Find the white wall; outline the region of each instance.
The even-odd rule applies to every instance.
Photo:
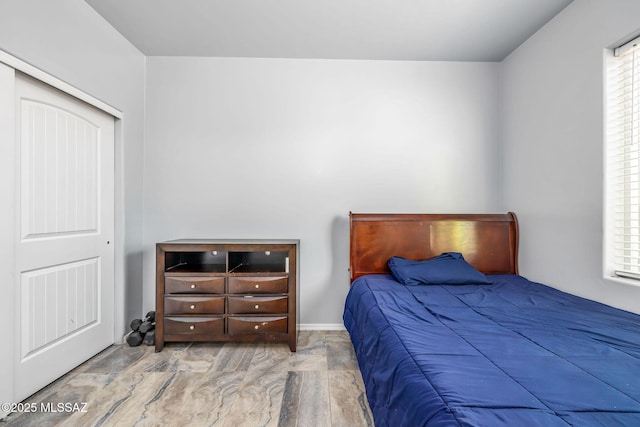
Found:
[[[144,130],[144,89],[145,57],[82,0],[3,0],[0,4],[0,49],[66,82],[123,112],[123,119],[117,124],[117,131],[120,135],[116,146],[117,250],[120,254],[116,261],[116,307],[116,336],[122,336],[130,319],[141,315],[142,305],[142,166]],[[6,145],[12,141],[1,141]]]
[[[502,63],[502,101],[501,110],[504,153],[504,201],[506,209],[515,211],[519,215],[521,232],[520,268],[523,275],[573,293],[640,313],[640,288],[602,279],[603,239],[603,149],[604,50],[640,31],[640,3],[636,0],[576,0]]]
[[[453,63],[215,58],[175,58],[151,57],[147,59],[144,240],[145,238],[144,307],[154,307],[154,243],[184,237],[235,238],[301,238],[301,324],[340,324],[348,282],[348,212],[492,212],[501,206],[498,111],[498,63]]]

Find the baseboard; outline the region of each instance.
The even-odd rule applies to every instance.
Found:
[[[321,330],[332,331],[344,331],[346,330],[344,325],[340,323],[336,324],[321,324],[315,323],[317,324],[298,324],[298,330],[301,331]],[[115,344],[117,345],[126,344],[126,340],[127,336],[132,332],[130,331],[122,337],[121,341],[116,340]]]
[[[298,329],[302,331],[311,330],[329,330],[344,331],[345,329],[344,325],[340,323],[336,324],[324,324],[317,323],[313,324],[298,324]]]
[[[125,344],[127,337],[134,331],[129,331],[129,332],[125,334],[119,342],[117,341],[119,340],[115,340],[114,344],[117,345]]]
[[[344,331],[346,330],[344,325],[340,323],[335,324],[331,323],[326,323],[328,324],[322,323],[323,324],[317,323],[312,324],[298,324],[298,330],[301,331],[324,330],[329,331]],[[130,331],[122,337],[119,343],[117,339],[114,344],[126,344],[126,340],[127,336],[132,332]]]

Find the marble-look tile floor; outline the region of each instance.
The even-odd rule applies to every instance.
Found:
[[[14,413],[0,423],[0,427],[31,426],[225,426],[233,427],[282,426],[317,427],[328,426],[353,427],[374,425],[366,399],[362,380],[348,334],[344,331],[300,331],[297,352],[291,354],[287,344],[273,343],[170,343],[158,354],[150,346],[130,347],[123,345],[112,346],[24,401],[37,411]]]

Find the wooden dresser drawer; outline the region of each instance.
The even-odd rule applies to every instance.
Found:
[[[288,277],[256,277],[236,276],[234,277],[229,277],[229,293],[249,293],[253,294],[266,293],[286,293],[288,290]]]
[[[223,296],[215,297],[201,296],[168,296],[164,298],[165,308],[165,315],[192,314],[224,314],[224,304],[225,300]]]
[[[164,322],[165,334],[203,335],[201,334],[214,335],[222,335],[224,332],[224,317],[165,317]]]
[[[228,317],[228,334],[231,335],[256,334],[264,334],[287,333],[287,316],[283,317]]]
[[[165,294],[180,293],[224,293],[225,277],[165,277]]]
[[[272,297],[262,296],[233,296],[228,298],[228,309],[230,314],[249,314],[254,313],[258,314],[269,313],[287,313],[288,309],[288,298],[285,296],[276,296]]]

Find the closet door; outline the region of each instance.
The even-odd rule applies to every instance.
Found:
[[[16,300],[14,385],[15,401],[20,401],[75,367],[114,342],[114,117],[25,75],[16,72],[15,90],[16,148],[19,158],[16,162],[15,251],[14,295]]]

